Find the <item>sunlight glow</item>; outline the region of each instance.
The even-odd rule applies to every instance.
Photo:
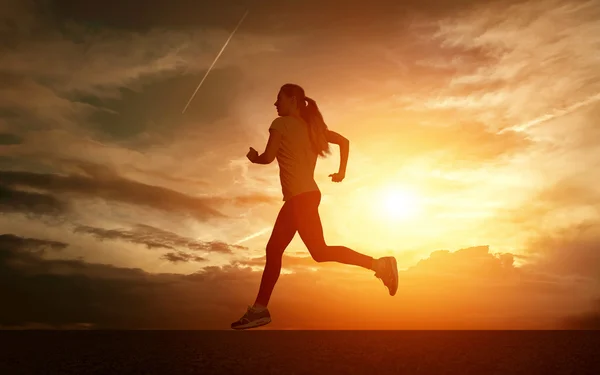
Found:
[[[379,193],[379,205],[378,210],[380,214],[383,214],[385,220],[403,221],[415,218],[422,211],[422,206],[421,197],[415,192],[409,189],[400,187],[388,187],[383,189]]]

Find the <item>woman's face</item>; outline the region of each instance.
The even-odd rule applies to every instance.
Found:
[[[295,97],[290,97],[281,91],[279,91],[276,102],[274,104],[277,110],[278,116],[287,116],[292,114],[296,110],[297,106],[297,102]]]

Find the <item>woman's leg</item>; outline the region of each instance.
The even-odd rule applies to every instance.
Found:
[[[271,236],[266,247],[266,263],[263,272],[259,291],[254,305],[258,305],[266,307],[270,299],[271,294],[278,279],[280,274],[282,263],[282,257],[285,250],[293,238],[297,230],[293,215],[292,202],[287,201],[281,209],[276,220]]]
[[[322,226],[318,210],[320,202],[321,196],[320,192],[312,192],[302,196],[302,201],[298,201],[294,206],[295,210],[294,215],[298,232],[315,261],[320,262],[334,261],[341,263],[359,266],[368,269],[373,270],[374,260],[372,257],[362,254],[344,246],[329,246],[325,243]]]

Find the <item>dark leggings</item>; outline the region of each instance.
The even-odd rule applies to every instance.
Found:
[[[313,191],[297,195],[284,203],[278,215],[270,238],[266,248],[266,262],[256,303],[264,306],[268,304],[271,294],[280,274],[282,263],[282,257],[285,250],[297,232],[306,246],[312,257],[317,262],[325,262],[330,261],[359,266],[364,268],[371,269],[373,258],[365,255],[343,246],[329,246],[325,243],[322,226],[318,210],[321,198],[321,191]]]

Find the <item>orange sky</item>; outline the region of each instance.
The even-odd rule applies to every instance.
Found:
[[[226,328],[254,301],[264,260],[264,247],[282,202],[276,165],[251,165],[244,156],[249,146],[264,150],[278,88],[287,81],[300,84],[317,102],[330,128],[350,138],[351,146],[346,181],[334,185],[326,176],[338,170],[338,154],[319,161],[314,175],[323,195],[320,211],[328,244],[344,245],[373,256],[395,255],[401,268],[399,293],[392,299],[371,272],[350,266],[314,263],[298,237],[289,245],[282,275],[271,300],[272,328],[362,329],[560,328],[596,311],[600,290],[600,226],[596,170],[600,165],[598,119],[600,95],[599,55],[600,9],[594,1],[458,1],[441,6],[427,1],[350,3],[342,10],[324,6],[317,14],[312,0],[292,4],[266,1],[252,9],[183,116],[182,109],[244,10],[244,4],[233,0],[221,6],[158,3],[132,18],[126,1],[82,7],[61,0],[42,8],[29,1],[5,1],[2,29],[10,43],[0,55],[0,72],[8,84],[0,87],[0,271],[12,279],[11,310],[0,317],[2,327]],[[23,295],[38,302],[39,312],[27,311]],[[50,278],[46,285],[35,282],[34,274]],[[47,294],[55,296],[54,304],[42,301]]]

